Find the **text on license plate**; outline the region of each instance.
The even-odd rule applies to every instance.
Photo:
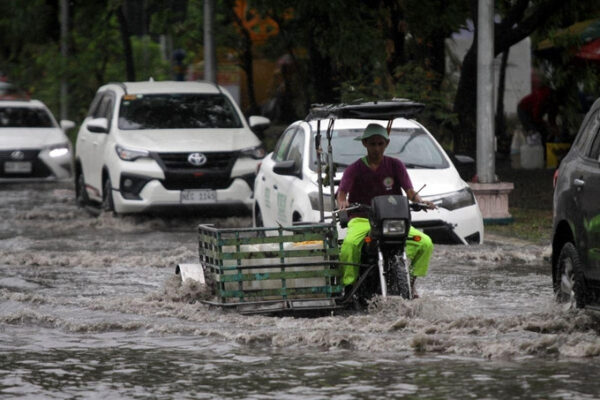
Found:
[[[216,202],[216,191],[212,190],[183,190],[181,192],[180,199],[182,204],[193,204],[212,203]]]
[[[6,161],[4,164],[4,172],[7,173],[31,173],[32,169],[32,165],[31,162],[25,161]]]

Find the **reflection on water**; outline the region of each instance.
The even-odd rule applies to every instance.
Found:
[[[207,345],[209,340],[201,339],[187,345],[196,349],[166,348],[162,346],[146,348],[119,347],[83,349],[51,349],[45,352],[10,353],[0,361],[0,392],[4,398],[149,398],[168,399],[172,398],[319,399],[355,399],[419,398],[423,399],[456,398],[521,399],[526,398],[586,399],[596,398],[597,384],[595,369],[599,366],[596,360],[560,362],[551,361],[489,362],[473,359],[458,359],[435,356],[395,357],[391,354],[381,355],[343,351],[325,352],[257,347],[230,348]]]
[[[418,283],[422,298],[409,302],[399,299],[376,300],[367,313],[339,313],[313,318],[242,316],[193,302],[199,288],[181,283],[174,273],[175,264],[197,260],[196,224],[203,221],[226,226],[249,226],[249,216],[229,218],[116,217],[108,213],[96,218],[75,207],[71,187],[47,188],[40,192],[26,186],[5,189],[0,195],[0,398],[310,398],[314,399],[383,398],[593,398],[600,387],[593,372],[600,362],[600,318],[587,312],[563,312],[553,301],[546,247],[523,244],[490,243],[476,247],[436,246],[429,276]]]

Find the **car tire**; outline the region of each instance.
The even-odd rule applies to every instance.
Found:
[[[557,279],[554,286],[554,290],[557,302],[564,304],[564,309],[584,308],[587,303],[587,288],[583,271],[583,264],[581,261],[577,250],[573,243],[567,241],[563,246],[559,254],[557,265]]]
[[[256,205],[255,208],[254,219],[254,223],[255,227],[264,227],[264,223],[262,218],[262,214],[258,205]]]
[[[254,226],[257,228],[262,228],[264,227],[264,223],[262,218],[262,214],[258,205],[255,206],[254,219]],[[265,231],[257,231],[257,237],[265,237],[266,235]]]
[[[113,211],[114,213],[114,204],[112,190],[112,184],[110,178],[107,178],[104,183],[103,188],[103,196],[102,207],[103,211],[108,212]]]
[[[89,199],[87,192],[85,188],[85,181],[84,177],[83,172],[79,172],[76,177],[75,182],[75,188],[76,202],[79,207],[85,207],[90,204]]]

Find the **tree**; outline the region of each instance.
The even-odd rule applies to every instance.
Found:
[[[495,24],[494,31],[494,56],[508,51],[511,46],[531,35],[537,30],[546,29],[545,25],[554,17],[561,14],[564,10],[575,9],[580,10],[585,2],[588,7],[593,0],[578,1],[574,0],[514,0],[505,12],[501,21]],[[475,154],[476,138],[475,126],[476,107],[477,39],[477,32],[475,32],[475,39],[466,54],[463,60],[460,78],[454,102],[454,111],[458,114],[461,128],[456,133],[454,140],[455,151],[463,152],[469,154]],[[477,0],[471,0],[471,9],[473,20],[477,22]]]

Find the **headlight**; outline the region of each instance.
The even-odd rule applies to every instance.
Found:
[[[451,211],[457,209],[473,205],[475,204],[475,198],[470,188],[465,188],[448,196],[442,198],[433,202],[438,206],[446,209]]]
[[[139,158],[145,158],[149,157],[149,152],[145,150],[137,150],[125,148],[119,145],[115,145],[115,149],[119,158],[125,161],[133,161]]]
[[[401,236],[406,234],[406,220],[384,220],[382,226],[382,234],[385,236]]]
[[[243,155],[256,159],[261,159],[265,157],[266,153],[265,148],[261,145],[255,147],[243,149],[239,152]]]
[[[319,205],[319,193],[317,192],[311,192],[310,194],[309,192],[309,197],[312,209],[315,210],[319,211],[320,210]],[[331,205],[331,196],[327,194],[323,194],[323,205],[324,211],[329,212],[333,211],[332,210]]]
[[[50,157],[55,158],[63,156],[68,154],[69,152],[69,148],[67,144],[62,144],[58,145],[52,146],[49,149],[49,153],[48,153]]]

